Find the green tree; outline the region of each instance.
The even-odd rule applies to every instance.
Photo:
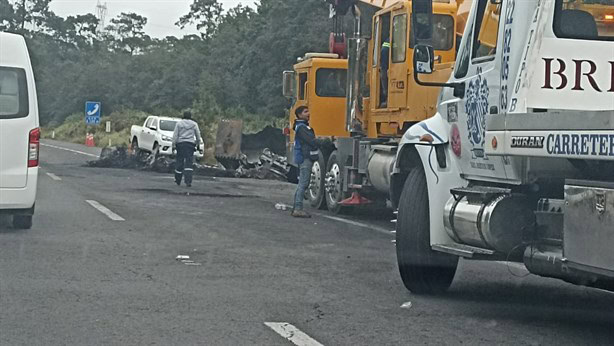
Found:
[[[21,32],[27,32],[26,24],[32,24],[35,30],[44,27],[48,18],[52,12],[50,11],[49,6],[52,0],[18,0],[15,5],[14,11],[16,18],[17,29]]]
[[[196,24],[197,29],[201,31],[203,38],[211,38],[215,33],[222,17],[223,9],[222,4],[217,0],[195,0],[190,7],[190,12],[180,18],[176,25],[183,29],[188,25],[192,24]]]
[[[13,7],[8,0],[0,0],[0,31],[16,31],[18,28],[17,20],[17,16]]]
[[[119,16],[111,20],[111,25],[107,26],[107,30],[111,35],[110,39],[114,44],[115,48],[119,51],[127,51],[133,54],[140,52],[150,44],[151,38],[144,33],[144,28],[147,23],[147,18],[134,13],[121,13]]]

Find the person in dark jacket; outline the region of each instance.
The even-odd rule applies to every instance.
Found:
[[[193,175],[193,161],[194,153],[201,141],[201,136],[198,124],[192,120],[192,116],[191,112],[187,111],[183,115],[183,119],[175,126],[172,143],[173,151],[176,150],[175,179],[176,184],[180,185],[183,177],[185,176],[185,185],[191,188]]]
[[[385,39],[381,47],[380,82],[381,80],[380,97],[380,107],[387,107],[388,95],[388,75],[390,55],[390,50],[391,46],[388,39]]]
[[[309,109],[305,106],[300,106],[295,111],[297,119],[294,125],[295,136],[294,149],[294,161],[299,167],[299,180],[294,199],[294,208],[292,212],[292,216],[296,217],[307,218],[311,217],[303,209],[303,202],[305,193],[310,184],[313,162],[318,160],[318,148],[325,144],[323,141],[316,139],[315,132],[309,125],[310,114]]]

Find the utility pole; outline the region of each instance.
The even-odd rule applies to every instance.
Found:
[[[106,2],[103,4],[101,4],[100,0],[98,0],[98,2],[96,8],[96,14],[99,21],[98,32],[100,33],[104,32],[105,28],[105,21],[108,9],[107,6]]]

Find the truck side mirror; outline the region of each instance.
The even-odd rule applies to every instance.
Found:
[[[419,44],[414,47],[413,67],[416,74],[420,73],[425,74],[432,74],[434,69],[434,51],[433,47],[427,45]]]
[[[295,84],[295,75],[294,71],[284,71],[283,74],[283,96],[289,99],[291,99],[295,96],[295,92],[294,88]]]
[[[433,13],[432,0],[412,0],[411,33],[412,39],[415,44],[430,43],[433,36]]]

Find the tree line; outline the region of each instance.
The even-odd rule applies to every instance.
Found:
[[[59,17],[50,8],[51,0],[0,0],[0,31],[19,33],[25,36],[29,47],[37,84],[41,123],[52,126],[62,123],[70,114],[83,112],[85,100],[102,101],[104,113],[125,109],[133,109],[161,115],[176,115],[186,109],[191,109],[204,119],[213,119],[220,114],[234,114],[239,117],[252,115],[282,117],[288,104],[282,96],[281,81],[282,71],[291,68],[298,57],[309,51],[326,51],[331,24],[328,19],[328,7],[324,0],[262,0],[253,8],[240,5],[225,12],[219,0],[194,0],[188,13],[177,19],[177,26],[196,25],[201,35],[188,35],[181,38],[169,36],[162,39],[149,37],[144,30],[148,19],[136,13],[122,13],[101,30],[98,18],[92,14]]]

